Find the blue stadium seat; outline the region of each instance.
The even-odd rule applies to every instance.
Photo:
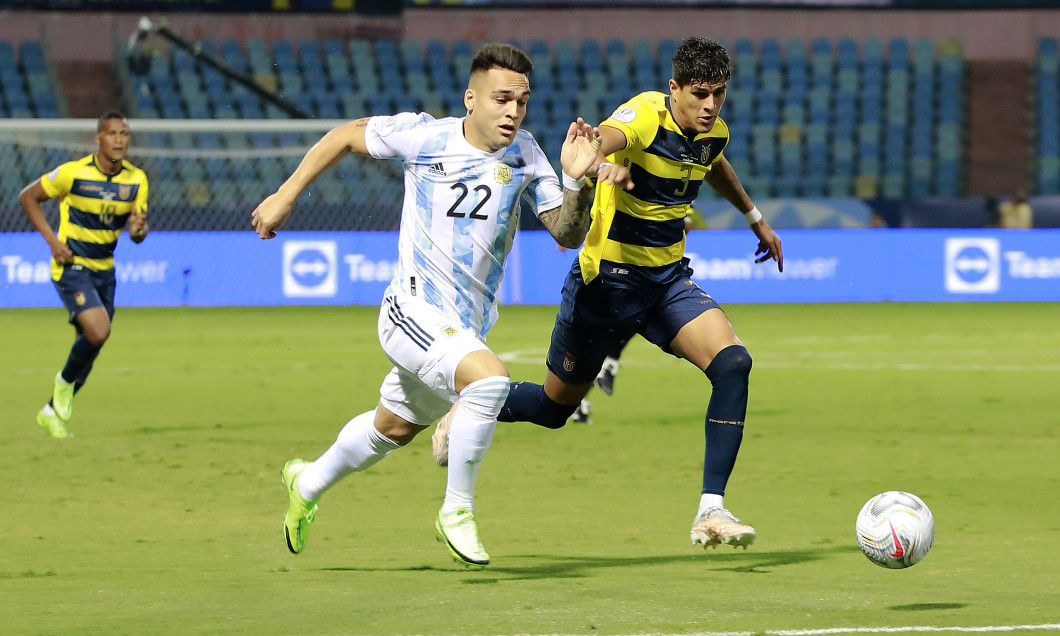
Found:
[[[836,175],[852,178],[854,173],[855,145],[852,139],[848,138],[837,138],[832,140],[831,145],[831,166],[830,173]]]
[[[757,98],[754,109],[754,121],[757,123],[775,124],[779,119],[779,95],[777,94],[763,91],[757,94]]]
[[[424,75],[426,75],[426,69],[421,48],[418,42],[407,40],[401,42],[401,59],[402,67],[406,75],[414,73]]]
[[[809,93],[807,100],[809,104],[809,123],[826,125],[830,123],[832,107],[831,104],[831,92],[825,88],[814,88]]]
[[[613,38],[606,41],[605,46],[605,51],[608,58],[620,57],[624,58],[628,57],[624,40]]]
[[[1050,57],[1058,57],[1058,41],[1056,37],[1043,37],[1038,40],[1037,52],[1039,56]]]
[[[764,38],[760,43],[759,63],[762,70],[781,70],[780,44],[778,40],[774,38]]]
[[[668,78],[672,75],[672,58],[676,51],[678,43],[675,39],[660,39],[657,43],[657,77]]]
[[[914,43],[913,64],[914,68],[919,72],[933,70],[935,63],[935,41],[931,38],[924,37],[916,39]]]
[[[777,156],[776,141],[776,127],[771,123],[760,123],[752,126],[752,134],[751,143],[752,151],[751,156],[754,176],[770,179],[775,177]]]
[[[535,39],[530,41],[528,52],[534,64],[536,73],[537,69],[542,65],[550,64],[551,60],[551,53],[549,45],[547,41],[542,39]],[[438,51],[428,51],[428,57],[433,60]]]
[[[786,124],[793,124],[801,126],[806,122],[806,115],[804,106],[798,102],[792,102],[790,103],[785,103],[781,110],[781,121]]]
[[[317,40],[309,39],[303,39],[298,42],[297,52],[300,64],[303,69],[316,68],[321,68],[323,64],[322,58],[320,52],[320,46]]]
[[[826,196],[827,188],[827,177],[823,175],[809,175],[801,178],[801,196],[808,198],[822,198]]]
[[[879,159],[881,155],[880,143],[881,137],[881,126],[876,123],[863,123],[857,127],[858,141],[858,154],[860,159]]]
[[[18,44],[19,58],[19,63],[25,73],[47,73],[44,57],[39,42],[32,40],[23,40]]]
[[[892,69],[899,69],[908,70],[910,61],[909,48],[909,43],[907,39],[903,37],[896,37],[889,40],[888,51],[888,66]]]
[[[748,124],[752,123],[754,108],[754,94],[750,91],[739,89],[729,89],[726,101],[723,109],[722,116],[727,120],[731,119],[735,123]]]
[[[580,44],[581,53],[580,58],[581,67],[584,73],[588,74],[593,73],[603,73],[603,60],[599,42],[594,39],[583,39]]]
[[[861,56],[863,65],[883,65],[885,59],[883,43],[879,38],[872,37],[865,40],[862,45],[863,51]]]
[[[858,46],[855,40],[851,38],[841,38],[837,44],[838,52],[837,58],[839,70],[850,69],[856,70],[859,64]]]
[[[880,195],[885,198],[903,198],[905,195],[905,179],[904,175],[896,173],[887,173],[882,176],[881,182]]]
[[[14,67],[15,62],[14,47],[10,41],[4,40],[0,40],[0,64],[9,67]]]
[[[763,69],[759,75],[759,85],[758,90],[769,95],[778,97],[785,92],[785,88],[782,73],[778,67],[771,69]]]

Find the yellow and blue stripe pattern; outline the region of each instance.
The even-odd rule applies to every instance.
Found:
[[[689,136],[685,135],[675,121],[667,105],[667,95],[659,92],[646,92],[636,96],[618,108],[601,126],[609,126],[624,132],[627,147],[609,156],[608,160],[629,169],[635,188],[629,192],[604,183],[598,184],[592,211],[592,223],[579,259],[584,281],[589,282],[599,274],[601,260],[639,267],[660,267],[678,262],[683,258],[685,242],[684,220],[696,198],[701,184],[715,162],[719,160],[729,138],[727,125],[719,117],[710,132]]]
[[[148,181],[144,172],[129,162],[123,161],[122,170],[115,175],[104,174],[97,166],[94,154],[81,159],[65,163],[40,179],[41,186],[50,198],[59,198],[60,218],[58,237],[60,241],[65,241],[73,253],[73,257],[68,263],[82,266],[97,271],[114,268],[113,254],[122,228],[127,224],[129,216],[135,209],[147,212]],[[63,267],[52,260],[51,273],[53,280],[60,280]]]

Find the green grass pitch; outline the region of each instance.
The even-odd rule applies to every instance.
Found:
[[[71,440],[53,440],[40,435],[33,421],[72,342],[62,310],[0,310],[0,478],[4,517],[0,561],[2,634],[626,634],[920,627],[1035,626],[1060,622],[1060,311],[1052,304],[731,305],[729,315],[755,360],[745,440],[725,503],[759,532],[750,551],[692,549],[687,535],[699,494],[707,382],[700,372],[637,339],[628,347],[612,398],[593,392],[594,423],[550,431],[526,424],[501,424],[480,475],[477,502],[481,533],[494,562],[484,571],[465,571],[434,541],[432,524],[444,490],[445,471],[432,464],[428,432],[365,473],[350,476],[324,496],[306,552],[288,554],[280,525],[286,502],[278,474],[286,458],[319,456],[349,418],[373,406],[388,364],[375,339],[376,308],[119,309],[113,333],[75,407]],[[854,516],[868,497],[891,488],[916,492],[936,516],[936,543],[924,561],[909,570],[889,571],[871,564],[855,547]],[[540,381],[554,312],[552,307],[504,307],[489,344],[508,361],[513,378]]]

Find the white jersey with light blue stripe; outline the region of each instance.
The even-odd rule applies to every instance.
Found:
[[[403,113],[388,117],[371,117],[366,128],[366,145],[373,158],[401,158],[404,168],[405,191],[399,239],[399,262],[392,285],[424,299],[482,337],[497,320],[496,298],[506,260],[519,222],[520,198],[525,196],[536,214],[559,207],[563,198],[563,187],[534,137],[521,129],[510,146],[492,153],[473,148],[463,135],[463,118],[434,119],[427,113]]]

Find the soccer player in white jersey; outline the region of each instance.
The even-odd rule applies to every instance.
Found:
[[[289,217],[295,200],[308,184],[350,152],[377,158],[399,158],[404,164],[405,193],[399,237],[399,265],[383,299],[378,326],[381,345],[394,366],[381,385],[379,406],[348,421],[331,447],[315,461],[288,460],[281,473],[290,501],[283,525],[288,548],[294,554],[302,551],[322,493],[350,473],[367,469],[440,418],[459,397],[451,426],[446,494],[435,523],[436,534],[459,564],[484,567],[490,560],[479,539],[474,510],[474,486],[509,388],[509,372],[485,343],[485,335],[497,319],[496,297],[504,266],[517,227],[520,197],[526,197],[541,221],[560,244],[576,248],[583,239],[589,226],[588,189],[582,190],[587,171],[594,166],[599,146],[598,131],[578,119],[568,130],[561,149],[562,185],[533,136],[519,128],[526,112],[532,63],[522,51],[508,44],[487,44],[475,53],[464,99],[467,117],[434,120],[428,113],[362,118],[333,129],[312,147],[291,177],[252,212],[253,225],[262,238],[272,238]],[[596,169],[598,178],[617,185],[628,182],[628,170],[610,166]]]

